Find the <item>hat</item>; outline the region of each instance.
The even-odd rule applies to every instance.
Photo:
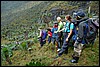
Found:
[[[79,16],[81,19],[81,17],[85,17],[85,13],[83,12],[78,12],[77,11],[76,16]]]
[[[61,20],[61,17],[57,17],[57,20]]]
[[[58,24],[58,22],[56,21],[52,22],[55,24]]]

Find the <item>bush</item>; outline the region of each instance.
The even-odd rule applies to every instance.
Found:
[[[38,37],[36,35],[33,40],[35,42],[33,43],[38,43]]]
[[[36,61],[32,61],[29,63],[25,65],[27,66],[46,66],[46,65]]]
[[[1,56],[2,60],[6,60],[6,56],[9,55],[9,57],[12,57],[13,55],[13,53],[10,47],[8,46],[4,46],[1,50]]]
[[[23,50],[27,50],[28,46],[27,42],[25,42],[27,41],[23,42],[20,44],[20,48]]]

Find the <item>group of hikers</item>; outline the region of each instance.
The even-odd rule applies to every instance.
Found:
[[[93,19],[86,17],[85,12],[81,11],[79,11],[74,15],[74,19],[71,19],[73,18],[69,15],[66,15],[65,18],[66,21],[64,22],[62,22],[62,18],[61,17],[57,17],[57,21],[55,21],[53,27],[51,28],[46,29],[41,27],[40,29],[39,27],[40,33],[39,39],[41,48],[46,42],[47,35],[48,37],[48,44],[51,43],[55,44],[57,49],[58,54],[55,58],[61,57],[60,56],[64,53],[68,54],[66,53],[68,53],[68,48],[70,45],[70,40],[72,40],[72,46],[74,46],[74,54],[72,55],[73,59],[69,61],[72,63],[77,63],[81,54],[83,47],[84,44],[89,44],[89,43],[93,44],[96,38],[96,37],[98,30],[99,24],[97,22],[93,21]]]

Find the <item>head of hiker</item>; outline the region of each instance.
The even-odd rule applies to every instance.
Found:
[[[61,17],[57,17],[57,21],[60,22],[61,21]]]
[[[79,20],[85,17],[85,13],[83,12],[77,12],[76,17],[77,20]]]
[[[55,20],[54,24],[54,28],[57,28],[58,26],[58,24]]]
[[[39,27],[38,31],[39,30],[42,30],[43,28],[44,27]]]
[[[66,15],[68,16],[65,16],[65,18],[67,21],[71,21],[71,19],[72,19],[70,15]]]

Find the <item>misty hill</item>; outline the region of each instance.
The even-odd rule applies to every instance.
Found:
[[[33,32],[37,32],[38,31],[34,29],[36,29],[44,23],[44,20],[45,20],[49,19],[47,18],[48,17],[44,18],[43,15],[50,15],[50,14],[53,16],[50,16],[51,21],[57,20],[56,19],[57,16],[62,16],[60,17],[64,18],[64,16],[68,14],[72,15],[73,12],[78,10],[79,9],[83,9],[85,12],[86,14],[88,11],[88,7],[91,6],[91,14],[95,13],[96,14],[98,15],[99,11],[99,2],[97,1],[1,1],[1,34],[2,38],[4,35],[5,37],[9,36],[13,37],[17,35],[24,35],[21,33],[24,33],[24,30],[30,30],[30,28],[31,28]]]

